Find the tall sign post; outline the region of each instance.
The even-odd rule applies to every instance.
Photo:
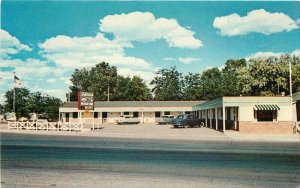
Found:
[[[83,111],[83,116],[86,118],[91,116],[91,111],[93,117],[94,105],[94,93],[90,92],[78,92],[78,110],[80,113],[80,118],[82,122],[82,118],[81,111]],[[93,130],[95,129],[94,124],[94,119],[92,116],[93,120]]]

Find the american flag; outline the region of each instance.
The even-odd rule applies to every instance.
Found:
[[[24,85],[23,84],[20,80],[15,74],[14,76],[14,87],[16,88],[20,88]]]

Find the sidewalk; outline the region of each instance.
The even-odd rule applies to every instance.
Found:
[[[231,139],[235,141],[240,141],[259,142],[299,142],[300,144],[300,134],[249,134],[241,133],[237,131],[233,131],[230,130],[226,131],[225,130],[225,135]]]
[[[291,142],[295,143],[300,142],[300,134],[247,134],[229,130],[225,131],[225,133],[208,128],[204,127],[200,128],[173,128],[172,126],[168,125],[141,124],[137,125],[119,125],[109,124],[101,125],[97,130],[92,130],[89,128],[84,128],[84,131],[79,132],[73,131],[57,131],[35,130],[24,130],[8,129],[6,124],[1,124],[0,129],[0,133],[28,134],[43,135],[68,136],[100,137],[111,138],[145,139],[164,140],[188,140],[192,141],[225,142]]]

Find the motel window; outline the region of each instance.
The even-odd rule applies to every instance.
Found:
[[[276,111],[266,110],[260,110],[256,111],[257,122],[258,121],[273,121],[274,116],[276,119]]]
[[[170,115],[170,112],[169,111],[165,111],[164,114],[165,115]]]
[[[296,103],[296,109],[297,117],[297,121],[300,121],[300,101],[299,99]]]
[[[69,122],[69,119],[70,113],[67,113],[65,114],[66,122]]]
[[[94,112],[94,118],[98,118],[98,112]]]
[[[139,117],[139,112],[133,112],[133,117]]]
[[[128,112],[124,112],[123,115],[130,115],[130,113]]]
[[[231,120],[231,108],[227,108],[227,112],[226,110],[227,114],[227,120]]]
[[[78,112],[73,112],[72,115],[73,118],[76,119],[78,118]]]
[[[102,118],[107,118],[107,112],[102,112]]]
[[[161,116],[161,112],[155,112],[155,117],[158,118]]]

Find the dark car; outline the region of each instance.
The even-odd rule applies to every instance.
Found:
[[[202,126],[202,124],[201,120],[197,118],[193,115],[189,114],[184,114],[177,116],[177,118],[173,119],[171,122],[171,124],[175,127],[173,128],[184,127],[198,127]]]

